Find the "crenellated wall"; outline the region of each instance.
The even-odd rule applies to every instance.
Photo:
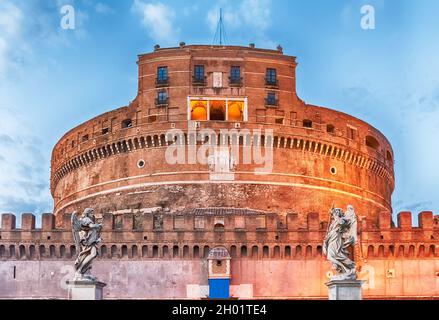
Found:
[[[282,217],[276,214],[239,209],[212,208],[188,212],[183,215],[162,214],[163,224],[159,225],[153,221],[157,213],[143,215],[141,227],[136,223],[135,212],[116,215],[109,213],[102,217],[103,229],[98,261],[94,264],[94,272],[109,283],[107,298],[196,298],[193,294],[207,285],[207,274],[205,261],[210,248],[220,245],[226,246],[232,257],[232,285],[237,288],[252,285],[252,298],[324,298],[326,294],[324,283],[331,267],[322,255],[322,243],[326,230],[326,217],[315,213],[308,214],[305,219],[293,212]],[[361,218],[359,222],[360,245],[355,257],[360,267],[360,277],[367,281],[365,296],[371,298],[439,298],[439,217],[430,212],[423,212],[418,215],[419,227],[412,226],[411,212],[401,212],[394,227],[390,214],[384,212],[379,215],[378,224]],[[21,229],[15,227],[15,215],[3,214],[0,232],[0,297],[40,297],[65,298],[61,282],[71,268],[75,254],[70,227],[70,214],[63,215],[63,228],[55,228],[55,216],[47,213],[42,216],[41,228],[35,229],[35,215],[23,213]],[[51,291],[43,290],[42,296],[38,285],[43,279]],[[192,270],[188,274],[176,276],[181,270]],[[149,291],[144,288],[156,287],[158,291]],[[290,285],[285,286],[281,280],[285,278]],[[268,277],[273,285],[267,286]],[[151,274],[144,279],[143,273]],[[33,285],[32,290],[24,290]],[[173,283],[170,287],[166,281]]]

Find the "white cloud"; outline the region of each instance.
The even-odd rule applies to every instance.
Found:
[[[0,212],[11,212],[17,214],[22,213],[18,211],[36,212],[34,213],[50,212],[52,205],[48,182],[49,180],[48,171],[46,167],[48,162],[41,151],[41,144],[39,140],[35,138],[29,125],[23,118],[18,115],[17,111],[0,107]]]
[[[18,37],[21,31],[22,24],[23,20],[23,14],[21,10],[10,1],[1,1],[0,4],[0,75],[5,73],[8,66],[12,63],[13,55],[11,45],[13,43],[14,39]]]
[[[208,11],[206,18],[207,23],[211,31],[214,32],[217,27],[221,8],[223,12],[223,18],[227,36],[232,33],[236,39],[240,37],[249,41],[249,33],[252,37],[252,40],[257,41],[259,45],[267,47],[273,47],[274,43],[266,36],[266,32],[271,23],[271,8],[272,0],[251,0],[235,1],[223,0],[218,3]]]
[[[179,28],[174,27],[174,22],[176,15],[175,11],[170,7],[160,2],[154,3],[149,3],[139,0],[135,0],[132,6],[132,10],[141,16],[141,23],[148,31],[150,37],[155,41],[161,44],[168,45],[176,45],[178,40]]]

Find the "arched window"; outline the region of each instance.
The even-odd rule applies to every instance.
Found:
[[[179,258],[179,248],[176,244],[173,248],[173,258]]]
[[[414,245],[410,245],[409,249],[409,253],[408,256],[410,257],[414,257],[415,255],[415,247]]]
[[[45,247],[44,245],[40,245],[39,248],[39,254],[40,258],[44,258],[46,253],[45,251]]]
[[[209,246],[204,246],[203,258],[207,258],[210,250]]]
[[[127,120],[123,120],[121,124],[122,129],[131,128],[132,126],[132,120],[130,119],[125,119]]]
[[[285,258],[290,258],[291,256],[291,248],[290,246],[286,246],[285,248],[285,252],[284,254]]]
[[[264,246],[263,249],[263,258],[269,258],[269,248],[268,246]]]
[[[50,259],[51,258],[55,258],[56,256],[55,247],[54,245],[50,245],[49,250]]]
[[[137,245],[133,245],[132,248],[132,258],[136,259],[138,256],[138,249]]]
[[[402,245],[400,245],[398,251],[398,257],[404,257],[404,246]]]
[[[382,245],[380,245],[378,249],[378,257],[384,257],[384,246]]]
[[[258,257],[258,246],[253,246],[252,249],[252,258],[257,259]]]
[[[148,258],[148,248],[145,244],[143,247],[142,245],[142,258]]]
[[[111,257],[114,258],[118,258],[117,253],[117,247],[116,245],[112,245],[111,250]]]
[[[234,245],[233,244],[230,248],[230,253],[232,258],[238,257],[237,256],[237,247]]]
[[[35,250],[36,252],[35,247],[34,245],[30,245],[29,250],[29,255],[30,259],[34,259],[35,257]]]
[[[15,258],[16,256],[15,247],[14,245],[10,245],[9,250],[9,257],[11,258]]]
[[[60,258],[65,258],[65,254],[66,250],[64,245],[61,245],[60,248]]]
[[[275,246],[274,249],[274,258],[280,258],[280,248],[279,246]]]
[[[168,245],[167,247],[166,245],[162,247],[162,250],[163,258],[169,258],[169,250]]]
[[[374,247],[373,245],[369,245],[368,248],[367,255],[368,259],[369,257],[373,257],[374,255]]]
[[[189,246],[185,245],[183,248],[183,258],[187,258],[186,259],[190,257],[189,252]]]
[[[302,248],[299,244],[298,246],[296,246],[295,252],[295,256],[297,257],[301,257],[302,255]]]
[[[4,245],[0,245],[0,258],[6,257],[5,256],[5,247]]]
[[[128,250],[126,245],[123,245],[121,249],[121,252],[122,258],[127,258],[128,256]]]
[[[312,257],[312,246],[308,245],[306,248],[306,257]]]
[[[317,254],[320,258],[322,255],[322,246],[318,245],[320,246],[317,246]]]
[[[376,150],[378,150],[380,145],[377,139],[371,136],[366,136],[366,146],[367,146]]]
[[[153,258],[158,258],[159,254],[158,251],[158,247],[159,246],[155,245],[153,247]]]
[[[100,248],[100,257],[103,258],[107,258],[107,249],[106,245],[102,245]]]
[[[246,247],[245,245],[241,247],[241,257],[247,257],[247,245]]]
[[[393,158],[391,152],[388,150],[387,149],[386,156],[386,157],[389,162],[393,162]]]
[[[25,247],[24,245],[20,245],[19,248],[19,257],[20,259],[24,259],[26,256],[26,252]]]
[[[424,257],[425,255],[425,247],[426,246],[423,245],[419,246],[418,253],[418,257]]]
[[[76,257],[76,247],[73,245],[71,245],[70,248],[70,257],[72,258]]]

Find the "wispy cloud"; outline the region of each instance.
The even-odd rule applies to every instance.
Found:
[[[20,211],[34,212],[39,213],[46,212],[50,212],[52,205],[48,181],[49,183],[48,171],[46,167],[48,162],[41,151],[41,143],[32,133],[31,127],[21,116],[17,115],[17,111],[5,108],[0,108],[0,153],[2,157],[0,160],[0,213],[4,212],[21,213]]]
[[[215,31],[219,20],[220,10],[222,8],[224,22],[227,30],[231,31],[239,37],[245,37],[250,40],[249,35],[251,35],[251,39],[257,40],[260,45],[270,47],[274,46],[273,42],[266,34],[267,30],[271,24],[271,13],[272,0],[249,0],[235,1],[223,0],[214,5],[207,13],[206,17],[206,21],[211,31]]]
[[[172,7],[168,6],[161,2],[149,3],[139,0],[134,0],[131,10],[141,17],[141,23],[148,31],[149,36],[156,42],[166,45],[176,45],[180,31],[181,30],[174,25],[176,14]]]

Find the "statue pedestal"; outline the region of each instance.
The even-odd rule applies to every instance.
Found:
[[[103,300],[103,289],[107,284],[97,281],[73,280],[66,281],[68,288],[68,300]]]
[[[362,300],[362,285],[364,281],[356,280],[333,280],[326,283],[329,293],[329,300]]]

